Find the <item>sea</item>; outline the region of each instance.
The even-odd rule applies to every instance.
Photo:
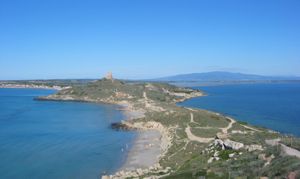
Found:
[[[252,125],[264,127],[286,134],[300,137],[300,83],[270,83],[266,84],[244,84],[209,86],[194,87],[192,88],[201,90],[205,92],[207,96],[190,99],[178,105],[198,108],[205,109],[221,113],[234,118],[238,120],[246,122]]]
[[[114,105],[73,102],[38,101],[33,99],[39,96],[43,96],[55,93],[55,90],[31,89],[0,89],[0,179],[38,179],[69,178],[76,179],[82,178],[97,179],[103,174],[109,174],[114,172],[120,168],[126,159],[127,153],[130,149],[136,136],[135,132],[124,132],[112,130],[109,125],[113,122],[118,122],[126,117],[118,109],[119,107]]]
[[[119,107],[114,105],[74,102],[36,101],[34,98],[55,93],[55,90],[31,89],[0,89],[0,179],[37,179],[70,178],[74,179],[85,178],[99,178],[103,174],[110,174],[118,170],[124,162],[136,136],[136,132],[126,132],[111,130],[110,124],[126,118],[118,109]],[[221,113],[247,123],[272,129],[290,135],[300,136],[300,83],[284,83],[282,84],[246,84],[215,86],[209,86],[193,87],[205,92],[207,96],[190,99],[178,105],[205,109]]]

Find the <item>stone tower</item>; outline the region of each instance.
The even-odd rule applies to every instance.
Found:
[[[113,77],[112,72],[108,72],[106,76],[105,75],[105,79],[110,80],[114,81],[113,80]]]

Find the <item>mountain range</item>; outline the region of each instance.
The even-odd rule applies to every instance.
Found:
[[[294,76],[267,76],[251,74],[235,73],[231,72],[217,71],[212,71],[214,72],[197,73],[183,74],[172,76],[165,77],[153,79],[150,81],[169,81],[176,82],[193,81],[197,82],[206,81],[259,81],[280,80],[300,80],[300,77]]]

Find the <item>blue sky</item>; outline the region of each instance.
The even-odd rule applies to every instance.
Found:
[[[59,78],[99,78],[108,71],[112,71],[118,78],[149,78],[184,73],[215,71],[226,71],[250,73],[269,75],[300,75],[300,0],[282,0],[188,0],[108,0],[104,1],[98,0],[0,0],[0,79],[36,79]]]

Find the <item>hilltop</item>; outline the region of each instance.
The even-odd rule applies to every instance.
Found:
[[[136,104],[140,101],[142,101],[146,98],[151,101],[154,101],[162,103],[175,103],[185,99],[201,95],[200,91],[190,89],[177,87],[172,85],[160,83],[127,83],[120,80],[112,79],[114,80],[104,79],[106,78],[83,85],[75,85],[70,88],[66,89],[60,91],[56,94],[45,97],[40,97],[40,99],[63,100],[89,101],[92,102],[117,103],[125,101],[129,103]]]
[[[299,174],[300,170],[300,154],[298,150],[300,149],[300,140],[297,138],[293,138],[293,148],[289,148],[290,142],[290,138],[273,131],[266,129],[252,126],[223,115],[205,110],[188,108],[177,106],[176,103],[190,98],[203,96],[203,92],[191,89],[178,87],[169,84],[141,82],[137,83],[127,83],[121,80],[104,78],[84,85],[74,85],[67,89],[64,89],[53,95],[38,98],[41,100],[58,100],[96,102],[101,102],[121,105],[125,106],[125,110],[139,114],[114,126],[124,130],[137,130],[141,131],[156,130],[161,133],[160,143],[161,153],[156,164],[145,168],[137,168],[133,170],[118,171],[115,175],[107,176],[103,176],[103,178],[131,178],[138,177],[142,178],[147,177],[158,178],[197,178],[201,177],[214,178],[256,178],[260,177],[281,178]]]

